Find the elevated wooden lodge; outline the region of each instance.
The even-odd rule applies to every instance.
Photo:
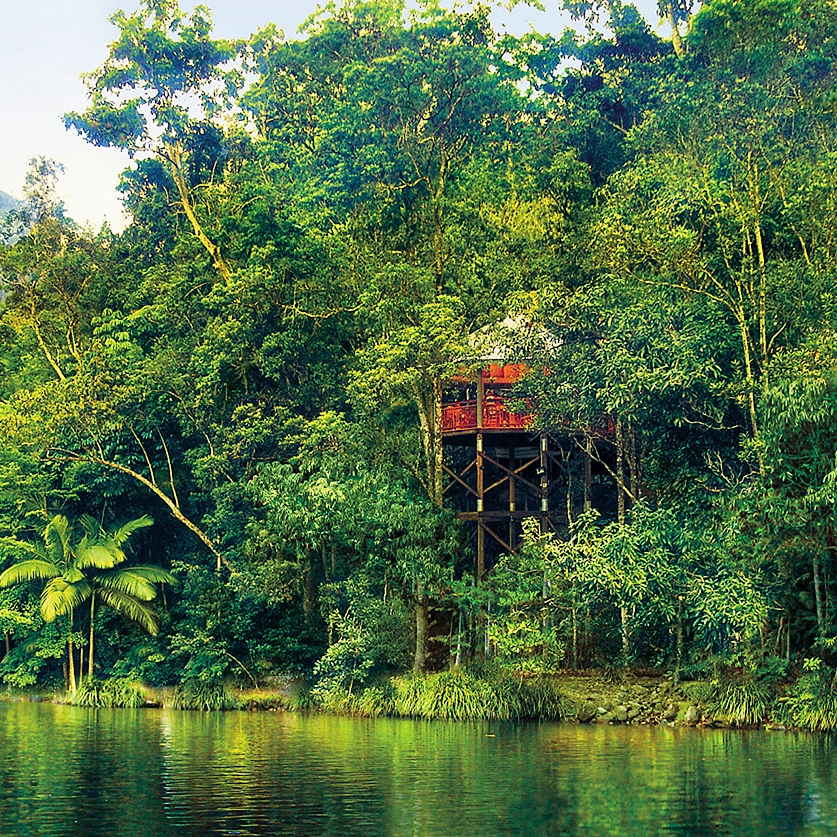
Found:
[[[479,372],[451,380],[444,392],[442,411],[443,442],[445,447],[446,501],[468,527],[470,547],[474,550],[476,575],[480,579],[502,553],[516,552],[522,541],[522,520],[533,517],[540,521],[541,530],[566,534],[571,521],[593,506],[607,514],[615,504],[614,484],[607,461],[614,456],[607,426],[599,433],[536,431],[531,413],[512,391],[526,373],[527,366],[488,361]]]

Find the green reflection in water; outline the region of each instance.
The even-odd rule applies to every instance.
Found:
[[[85,710],[69,707],[18,703],[0,705],[0,834],[31,835],[291,835],[690,834],[830,834],[837,831],[837,771],[833,739],[808,735],[560,725],[477,725],[274,714],[168,712],[153,710]]]

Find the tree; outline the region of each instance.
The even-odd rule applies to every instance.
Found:
[[[413,613],[415,629],[414,669],[423,670],[427,656],[430,598],[441,598],[452,576],[453,558],[458,544],[452,515],[432,503],[417,482],[398,462],[386,461],[391,452],[377,437],[376,428],[346,422],[344,417],[326,413],[307,425],[304,441],[292,467],[274,464],[263,468],[250,487],[260,507],[259,520],[251,522],[259,586],[284,597],[295,588],[302,593],[306,611],[310,610],[317,584],[331,642],[342,639],[341,629],[360,629],[360,623],[348,618],[348,610],[364,607],[363,633],[378,630],[368,619],[392,609],[386,602],[399,599]],[[325,602],[321,591],[329,591]]]
[[[769,385],[770,360],[780,346],[794,343],[816,319],[832,256],[828,239],[815,231],[814,214],[834,197],[830,142],[834,116],[820,96],[828,74],[823,54],[816,61],[822,72],[810,72],[811,52],[830,49],[821,40],[833,27],[833,16],[821,3],[790,14],[788,4],[767,2],[762,4],[709,4],[695,19],[693,60],[701,72],[686,95],[680,95],[681,81],[677,73],[659,111],[632,134],[635,159],[610,179],[604,194],[604,208],[592,230],[596,262],[611,276],[680,292],[686,299],[703,299],[707,309],[724,310],[731,333],[737,335],[740,376],[734,387],[747,411],[753,457],[762,469],[758,400]],[[812,181],[819,185],[816,196],[806,184]],[[804,291],[806,305],[795,303]]]
[[[688,30],[693,11],[698,4],[699,0],[658,0],[657,5],[658,13],[671,27],[672,46],[676,55],[681,58],[685,55],[686,49],[680,28],[683,23]],[[575,17],[591,17],[596,18],[601,11],[607,11],[612,19],[625,11],[622,0],[562,0],[561,5]]]
[[[46,580],[40,599],[40,611],[45,621],[50,622],[59,616],[68,616],[68,653],[70,688],[75,693],[76,687],[72,634],[74,613],[80,605],[90,602],[89,619],[88,676],[93,677],[94,651],[94,622],[97,603],[109,607],[121,616],[135,623],[148,633],[156,633],[159,627],[159,618],[149,603],[157,596],[156,584],[176,582],[171,574],[157,566],[120,567],[127,557],[122,547],[136,530],[153,525],[149,516],[137,518],[107,532],[91,516],[83,515],[78,521],[83,534],[79,538],[66,517],[57,514],[49,522],[43,532],[43,545],[17,541],[4,544],[8,548],[36,556],[9,566],[0,576],[0,588],[35,580]]]
[[[503,293],[493,294],[494,268],[482,247],[490,247],[483,221],[495,207],[463,206],[469,195],[486,194],[486,203],[502,202],[506,195],[490,178],[512,155],[510,143],[519,130],[524,104],[512,81],[520,74],[504,60],[504,46],[491,30],[485,9],[463,14],[443,12],[433,3],[424,4],[405,21],[405,3],[393,0],[383,3],[352,3],[314,19],[304,42],[282,44],[266,33],[253,40],[252,59],[261,76],[244,98],[267,151],[306,186],[297,196],[303,204],[317,199],[319,223],[331,230],[331,245],[346,255],[363,330],[355,341],[365,343],[355,381],[366,397],[374,385],[390,381],[368,405],[411,403],[419,423],[423,458],[421,481],[433,503],[441,504],[441,373],[460,357],[468,328],[496,316]],[[411,341],[422,343],[411,366]]]
[[[102,278],[108,261],[104,237],[97,239],[84,234],[64,213],[63,207],[55,192],[56,181],[62,169],[60,165],[44,158],[31,159],[24,189],[25,201],[17,211],[21,222],[19,232],[8,246],[0,249],[0,281],[3,291],[3,322],[25,346],[33,339],[38,351],[31,353],[31,377],[43,375],[46,370],[39,369],[38,357],[58,379],[65,380],[79,364],[90,337],[90,315],[85,311],[95,308]]]
[[[237,72],[224,66],[236,55],[236,44],[210,38],[211,22],[207,8],[199,5],[188,19],[178,8],[176,0],[142,0],[139,11],[130,15],[118,10],[110,20],[121,30],[104,64],[86,77],[91,104],[84,113],[69,113],[64,121],[95,145],[124,149],[131,155],[151,155],[163,163],[176,189],[178,201],[194,233],[225,283],[229,283],[233,274],[209,225],[199,193],[205,196],[211,184],[198,184],[191,181],[191,174],[196,173],[191,164],[202,135],[213,130],[211,119],[225,107],[238,80]]]

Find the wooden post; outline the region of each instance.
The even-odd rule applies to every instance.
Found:
[[[485,537],[483,512],[484,514],[484,483],[483,434],[478,432],[476,438],[476,469],[477,535],[477,561],[476,574],[478,582],[482,580],[485,570]],[[480,405],[478,405],[478,422],[480,418]]]
[[[483,415],[484,393],[484,386],[483,373],[481,369],[477,383],[476,402],[476,425],[479,432],[483,427]]]

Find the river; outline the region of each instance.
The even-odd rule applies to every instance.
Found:
[[[189,835],[460,835],[834,834],[837,830],[837,749],[834,738],[805,734],[559,724],[465,724],[384,719],[366,720],[284,713],[200,713],[159,710],[91,710],[47,704],[0,703],[0,835],[107,835],[111,837]]]

